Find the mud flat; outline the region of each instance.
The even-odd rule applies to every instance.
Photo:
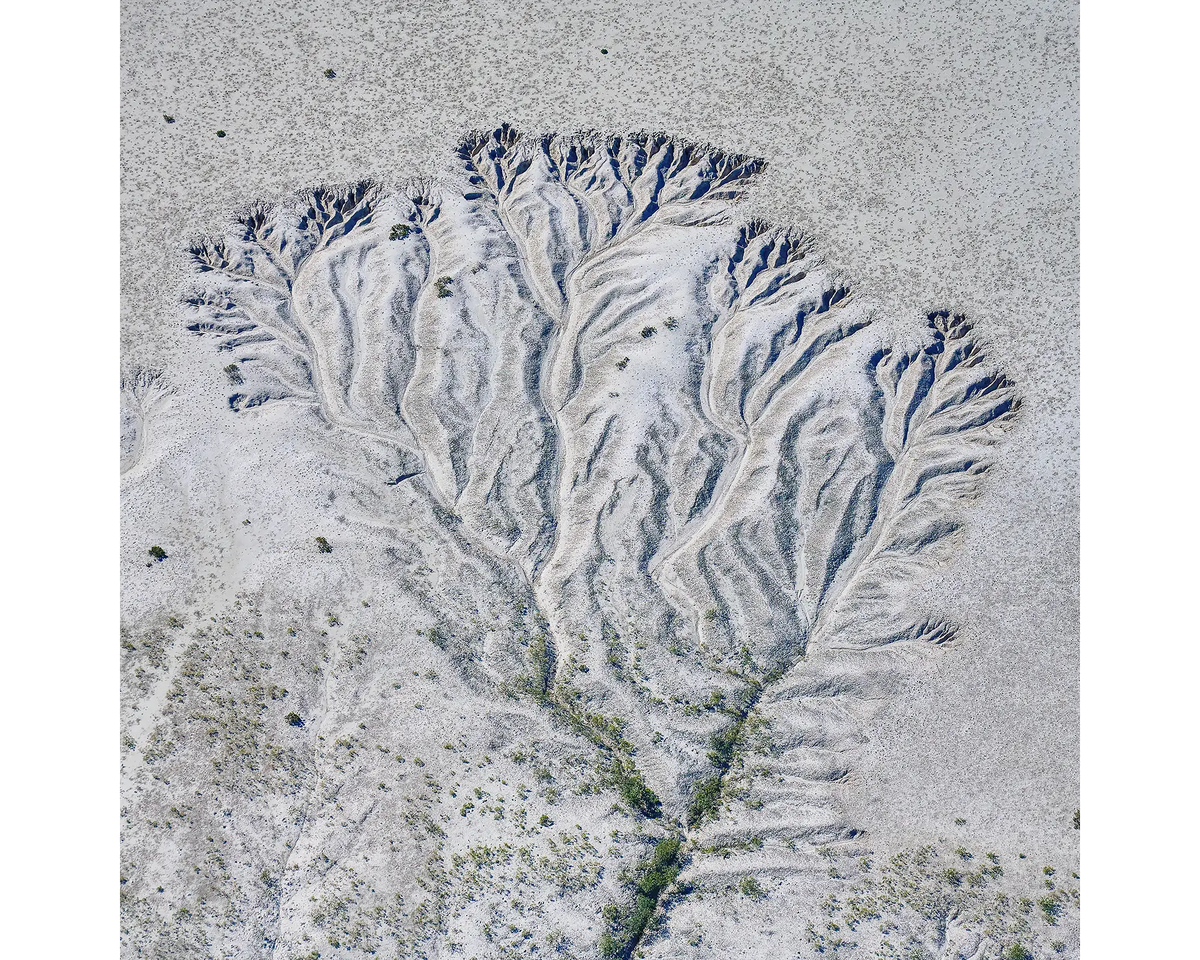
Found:
[[[1011,19],[925,6],[914,19],[863,10],[867,30],[846,30],[835,11],[760,3],[741,32],[716,31],[703,4],[689,30],[665,28],[653,5],[598,6],[590,27],[547,7],[518,18],[487,8],[452,16],[321,3],[262,22],[220,5],[133,7],[125,19],[125,344],[122,377],[122,940],[124,956],[431,957],[1077,956],[1079,891],[1075,788],[1074,451],[1073,141],[1052,121],[1030,133],[1029,115],[1070,117],[1069,38],[1049,14],[1031,18],[1028,48],[1015,49]],[[939,57],[976,68],[935,71]]]

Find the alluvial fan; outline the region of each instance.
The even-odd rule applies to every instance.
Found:
[[[964,316],[929,313],[925,345],[899,350],[884,342],[870,309],[795,230],[738,217],[735,204],[765,162],[658,134],[527,137],[506,126],[463,140],[453,176],[391,192],[371,183],[321,189],[244,212],[224,234],[191,245],[195,274],[184,299],[189,331],[212,339],[233,369],[229,406],[244,417],[269,404],[306,404],[336,431],[381,451],[378,487],[408,485],[427,520],[422,531],[468,580],[498,584],[520,603],[525,631],[460,651],[463,670],[491,697],[525,699],[612,758],[614,796],[639,817],[663,823],[683,844],[669,856],[692,879],[731,869],[730,842],[751,833],[779,844],[853,839],[840,801],[862,720],[894,684],[880,647],[947,642],[955,627],[922,605],[914,586],[951,551],[1000,438],[1021,407],[1013,383],[987,363]],[[647,935],[646,915],[666,906],[644,883],[638,908],[609,915],[602,952],[628,957]]]

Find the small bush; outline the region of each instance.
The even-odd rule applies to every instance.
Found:
[[[655,897],[679,875],[679,868],[675,865],[681,845],[680,839],[675,837],[667,837],[656,844],[650,863],[638,883],[639,890],[648,895]]]
[[[305,725],[305,721],[295,712],[290,712],[285,716],[285,720],[291,725],[297,727],[302,727]]]
[[[1014,943],[1003,955],[1004,960],[1034,960],[1033,954],[1019,943]]]
[[[332,68],[328,68],[323,71],[323,75],[328,79],[332,79],[336,77],[336,72]]]
[[[661,811],[661,801],[635,770],[631,772],[622,768],[617,775],[617,784],[622,797],[629,805],[649,818],[657,818]]]
[[[168,555],[162,547],[155,544],[154,546],[150,547],[148,552],[155,562],[160,562],[166,559]]]
[[[241,374],[239,366],[235,363],[231,363],[223,368],[223,372],[227,375],[231,383],[236,384],[242,384],[244,380]]]
[[[314,539],[317,544],[319,552],[324,553],[333,553],[333,548],[323,536],[319,536]]]
[[[615,363],[618,370],[624,370],[628,365],[630,357],[625,357]]]
[[[171,124],[175,123],[175,118],[171,115],[164,114],[163,117],[166,123]]]
[[[738,888],[741,894],[752,899],[762,899],[766,896],[766,892],[756,878],[750,876],[742,878]]]
[[[689,806],[687,813],[687,821],[689,826],[695,826],[705,819],[716,816],[721,794],[721,777],[718,773],[701,783]]]
[[[655,335],[657,331],[655,327],[651,326],[646,326],[641,331],[641,338],[648,339]]]
[[[448,276],[444,276],[438,278],[435,282],[435,286],[438,298],[446,298],[452,296],[452,291],[448,288],[452,282],[452,278]]]
[[[1038,900],[1038,905],[1042,912],[1046,922],[1051,925],[1055,925],[1061,910],[1061,905],[1058,899],[1053,896],[1047,896]]]
[[[1073,819],[1073,825],[1074,829],[1079,830],[1080,828],[1080,810],[1078,809],[1074,812]]]
[[[222,138],[226,137],[226,132],[223,130],[216,131],[216,135],[218,138]]]
[[[406,238],[411,233],[410,228],[407,224],[397,223],[392,226],[388,239],[393,241]]]

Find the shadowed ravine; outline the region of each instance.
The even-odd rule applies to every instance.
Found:
[[[883,342],[867,306],[796,231],[738,217],[736,202],[765,163],[661,135],[524,137],[504,127],[463,141],[453,177],[391,193],[369,183],[319,190],[243,214],[225,234],[193,244],[194,286],[184,297],[190,331],[212,337],[241,380],[228,405],[245,417],[266,403],[304,403],[334,428],[382,450],[378,488],[408,487],[426,506],[431,540],[488,581],[503,582],[548,624],[536,665],[522,643],[499,643],[478,651],[497,698],[521,688],[567,721],[583,708],[619,720],[637,772],[662,808],[642,811],[674,845],[661,848],[635,907],[614,914],[605,949],[613,957],[633,955],[670,882],[733,869],[737,858],[706,856],[703,850],[738,835],[825,843],[854,837],[839,800],[864,720],[892,687],[883,650],[894,644],[942,644],[955,628],[921,605],[915,585],[950,554],[1000,439],[1021,405],[1012,383],[986,363],[965,317],[929,313],[925,345],[901,352]],[[742,760],[756,750],[753,776]]]

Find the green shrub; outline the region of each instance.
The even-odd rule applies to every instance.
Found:
[[[215,135],[219,138],[223,138],[226,136],[226,132],[223,130],[218,130]]]
[[[724,770],[728,768],[732,761],[734,752],[741,735],[743,724],[743,720],[739,720],[724,729],[713,734],[710,740],[710,750],[707,757],[712,764],[720,769]]]
[[[223,372],[227,375],[232,384],[242,384],[244,380],[241,374],[239,366],[235,363],[231,363],[223,368]]]
[[[716,816],[721,794],[721,774],[716,774],[701,783],[688,807],[687,818],[688,825],[694,827],[704,819]]]
[[[175,118],[171,115],[164,114],[163,117],[166,123],[171,124],[175,123]]]
[[[149,548],[149,555],[156,561],[160,562],[166,559],[168,555],[162,547],[157,545],[155,545]]]
[[[1055,925],[1058,917],[1061,911],[1061,904],[1057,898],[1053,896],[1047,896],[1038,900],[1038,905],[1042,912],[1046,922],[1051,925]]]
[[[333,548],[323,536],[319,536],[314,539],[317,544],[319,552],[324,553],[333,553]]]
[[[407,224],[397,223],[392,226],[389,236],[389,240],[405,239],[410,233],[410,228]]]
[[[290,712],[285,716],[285,720],[291,725],[297,727],[302,727],[305,725],[305,721],[295,712]]]
[[[446,298],[452,296],[452,292],[448,287],[452,282],[452,278],[448,276],[441,276],[435,282],[435,286],[438,298]]]
[[[646,785],[640,774],[629,766],[619,765],[616,774],[617,785],[624,800],[631,806],[650,818],[657,818],[661,811],[661,802],[653,790]]]
[[[681,845],[680,839],[676,837],[669,837],[657,842],[652,856],[637,884],[640,891],[647,896],[655,897],[678,876],[680,872],[676,862]]]
[[[738,887],[741,894],[752,899],[761,899],[766,896],[766,892],[756,878],[748,876],[741,880]]]
[[[323,75],[328,79],[332,79],[336,77],[336,72],[332,68],[328,68],[323,71]]]
[[[1003,955],[1004,960],[1034,960],[1033,954],[1019,943],[1014,943]]]
[[[605,958],[628,958],[633,955],[652,918],[663,890],[678,877],[680,869],[677,863],[682,841],[676,837],[667,837],[657,843],[650,859],[643,865],[636,882],[636,896],[633,908],[623,919],[621,909],[614,905],[607,905],[601,914],[617,928],[603,933],[600,942],[601,956]]]

